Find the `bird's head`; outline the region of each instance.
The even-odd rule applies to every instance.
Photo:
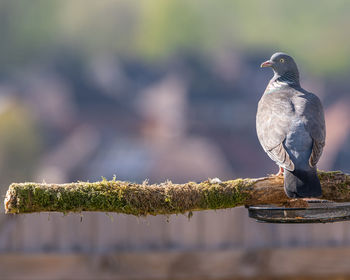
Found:
[[[299,74],[297,66],[293,58],[290,56],[286,54],[281,52],[276,52],[278,53],[273,54],[270,59],[266,61],[261,64],[261,67],[272,67],[273,71],[278,75],[280,76],[284,76],[285,74],[289,74],[299,76]]]

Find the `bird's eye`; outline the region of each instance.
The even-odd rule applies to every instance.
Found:
[[[282,58],[280,60],[281,63],[284,63],[285,60]]]

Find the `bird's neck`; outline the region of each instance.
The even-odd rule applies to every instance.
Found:
[[[299,74],[298,72],[287,72],[282,75],[279,74],[275,72],[274,76],[273,77],[270,82],[270,84],[276,87],[280,87],[284,85],[292,86],[293,87],[300,87]]]

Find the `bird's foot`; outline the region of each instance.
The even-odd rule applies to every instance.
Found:
[[[279,167],[279,169],[278,173],[275,174],[275,176],[282,176],[284,172],[284,169],[281,167]]]

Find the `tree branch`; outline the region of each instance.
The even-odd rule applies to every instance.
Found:
[[[284,193],[282,176],[272,176],[267,178],[249,179],[239,179],[216,183],[210,180],[199,183],[191,182],[184,184],[174,184],[169,181],[158,185],[138,184],[114,180],[110,181],[104,180],[100,182],[81,182],[65,184],[14,183],[10,185],[5,198],[5,205],[6,213],[57,212],[71,212],[92,211],[113,212],[129,214],[140,216],[141,215],[175,214],[201,210],[230,208],[245,205],[269,204],[288,205],[291,201]],[[350,175],[337,171],[331,172],[318,172],[323,192],[323,199],[341,202],[350,201]],[[301,200],[292,200],[293,205],[304,202]]]

